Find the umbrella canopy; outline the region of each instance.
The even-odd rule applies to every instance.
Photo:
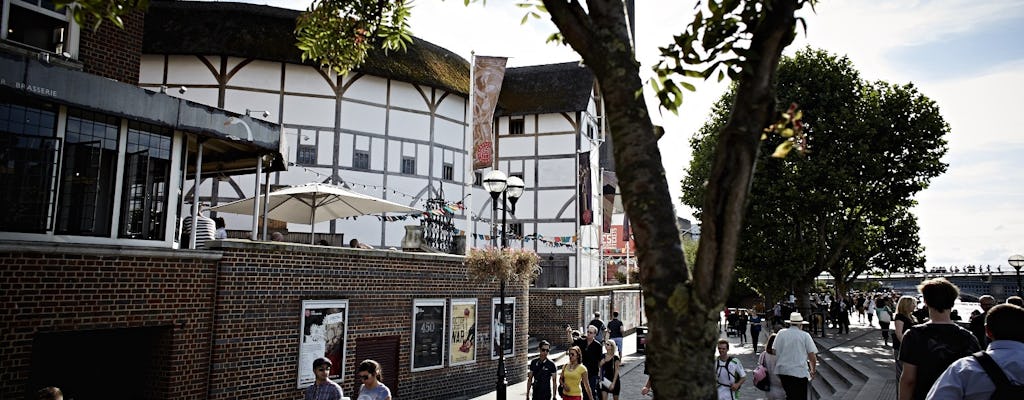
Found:
[[[390,212],[409,213],[422,212],[422,210],[381,199],[324,183],[311,183],[282,189],[269,193],[267,201],[267,216],[276,220],[312,225],[316,223],[349,217]],[[249,198],[209,208],[213,211],[247,215],[252,215],[254,208],[253,201],[258,200],[262,205],[264,194],[256,198]]]

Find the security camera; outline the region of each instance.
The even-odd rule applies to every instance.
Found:
[[[264,118],[268,118],[270,115],[269,111],[263,111],[262,113],[262,117]]]
[[[188,90],[187,87],[183,86],[181,86],[178,90],[179,94],[184,95],[187,91]]]

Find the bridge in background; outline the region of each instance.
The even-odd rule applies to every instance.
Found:
[[[944,277],[959,287],[964,301],[977,301],[977,297],[986,294],[992,295],[999,301],[1004,301],[1008,296],[1018,295],[1017,276],[1014,270],[997,272],[980,272],[968,273],[964,272],[934,273],[915,273],[911,274],[897,273],[882,275],[865,274],[857,277],[857,282],[878,282],[884,287],[907,294],[917,294],[916,286],[926,279],[938,277]],[[833,278],[822,275],[821,280],[830,282]]]

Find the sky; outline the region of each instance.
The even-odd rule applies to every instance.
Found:
[[[849,57],[864,79],[901,84],[913,83],[921,93],[935,101],[949,126],[948,151],[943,161],[950,165],[946,173],[932,180],[930,187],[916,196],[919,231],[928,266],[975,265],[1006,265],[1011,254],[1024,254],[1024,126],[1021,121],[1024,107],[1024,0],[825,0],[798,12],[808,27],[786,51],[788,55],[807,45]],[[520,24],[525,11],[512,0],[496,0],[465,6],[462,0],[413,0],[411,27],[415,36],[453,51],[468,60],[472,54],[509,57],[509,67],[576,61],[581,58],[569,48],[544,42],[556,29],[546,16]],[[711,104],[724,93],[726,83],[710,82],[699,84],[697,93],[686,93],[680,114],[659,113],[653,101],[648,101],[655,123],[666,127],[666,134],[659,143],[673,200],[680,198],[680,184],[690,159],[689,139],[707,119]],[[658,47],[666,45],[694,17],[693,0],[637,0],[636,48],[644,75],[658,60]],[[307,8],[309,0],[251,0],[247,2],[297,9]],[[694,222],[691,210],[677,204],[677,214]]]

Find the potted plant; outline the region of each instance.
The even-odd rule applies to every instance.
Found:
[[[539,258],[533,251],[525,249],[507,249],[503,250],[491,247],[482,249],[471,249],[466,258],[465,262],[470,278],[477,281],[491,281],[497,279],[503,279],[509,282],[528,282],[540,273]]]

